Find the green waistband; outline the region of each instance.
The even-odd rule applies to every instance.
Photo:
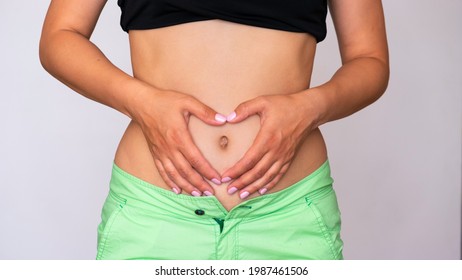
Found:
[[[120,196],[127,200],[127,204],[139,207],[149,212],[163,213],[167,215],[175,215],[186,218],[219,218],[228,219],[246,217],[257,217],[283,209],[290,205],[301,203],[305,203],[305,197],[310,196],[314,196],[321,191],[332,186],[333,180],[330,175],[330,168],[329,163],[327,160],[315,171],[296,183],[280,191],[263,195],[250,199],[239,204],[228,212],[216,198],[212,196],[195,197],[181,194],[178,195],[172,192],[151,184],[136,177],[126,172],[120,168],[114,163],[111,177],[110,190]],[[196,210],[201,210],[205,214],[200,215],[196,215]]]

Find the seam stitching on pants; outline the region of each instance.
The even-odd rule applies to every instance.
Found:
[[[114,213],[109,217],[108,222],[110,222],[110,224],[105,226],[109,227],[107,228],[107,232],[104,232],[106,230],[103,230],[103,236],[102,235],[103,240],[101,242],[101,247],[98,253],[97,259],[101,259],[104,253],[106,248],[106,244],[108,239],[109,234],[111,231],[113,225],[117,217],[122,210],[124,206],[123,204],[119,204],[118,208],[115,213]]]
[[[337,254],[335,253],[333,241],[331,239],[329,235],[328,229],[324,222],[324,221],[319,211],[315,205],[313,205],[313,202],[307,198],[308,205],[316,219],[318,226],[319,226],[324,238],[328,245],[333,258],[335,259],[337,258]]]
[[[235,224],[236,228],[234,238],[235,247],[234,252],[234,260],[239,260],[239,249],[238,251],[239,245],[239,235],[240,225],[242,221],[242,218],[240,221]]]

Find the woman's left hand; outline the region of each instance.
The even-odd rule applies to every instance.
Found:
[[[257,191],[262,195],[276,185],[289,167],[298,148],[307,135],[317,126],[319,108],[314,105],[308,89],[294,94],[260,96],[240,104],[227,119],[229,123],[238,123],[253,115],[259,115],[261,127],[252,145],[242,158],[232,167],[222,174],[223,182],[227,182],[234,179],[228,186],[228,193],[232,194],[239,191],[239,196],[243,199]]]

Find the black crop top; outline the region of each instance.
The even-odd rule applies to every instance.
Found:
[[[121,26],[124,31],[150,29],[169,26],[189,22],[213,19],[217,19],[249,25],[280,30],[309,33],[316,38],[317,42],[322,41],[326,35],[327,0],[117,0],[122,12],[121,19]]]

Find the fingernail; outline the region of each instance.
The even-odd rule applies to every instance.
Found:
[[[249,196],[250,193],[246,191],[242,193],[241,192],[240,197],[242,199],[244,199]]]
[[[224,115],[217,113],[215,116],[215,120],[221,123],[225,123],[227,121],[227,117],[224,116]]]
[[[233,187],[228,190],[228,194],[232,195],[233,194],[238,190],[236,187]]]
[[[178,195],[179,194],[179,190],[176,188],[172,188],[172,191]]]
[[[230,177],[224,177],[226,178],[222,178],[221,182],[224,183],[226,183],[232,180]]]
[[[219,185],[223,182],[215,178],[214,178],[210,180],[214,183],[214,184]]]
[[[191,194],[196,197],[198,197],[202,195],[197,191],[193,191]]]
[[[213,194],[212,193],[208,191],[204,191],[204,194],[207,196],[213,196]]]
[[[231,121],[237,116],[235,112],[234,111],[226,117],[227,122],[228,121]]]
[[[262,195],[266,193],[267,192],[267,188],[263,188],[258,191],[258,192]]]

